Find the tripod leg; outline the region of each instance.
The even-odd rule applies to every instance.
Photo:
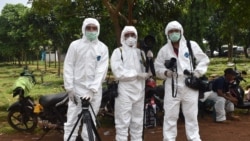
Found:
[[[88,134],[89,141],[94,141],[94,138],[92,130],[91,117],[89,113],[84,113],[84,122],[86,125],[87,130]]]
[[[75,129],[79,122],[82,117],[83,113],[83,110],[78,116],[77,122],[75,124],[67,140],[68,141],[70,141],[70,139]]]

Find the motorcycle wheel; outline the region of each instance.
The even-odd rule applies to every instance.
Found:
[[[25,131],[30,132],[34,131],[35,127],[36,129],[37,123],[37,117],[35,115],[31,114],[21,113],[20,111],[14,110],[15,111],[11,111],[8,113],[7,120],[10,126],[15,129],[19,131]]]

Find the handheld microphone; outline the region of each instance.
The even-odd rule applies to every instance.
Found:
[[[176,63],[176,58],[172,57],[170,60],[170,62],[169,66],[173,67]]]
[[[184,75],[192,75],[192,73],[188,70],[184,70],[183,74],[184,72]]]

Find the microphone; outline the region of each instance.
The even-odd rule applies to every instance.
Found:
[[[184,70],[183,74],[184,72],[184,75],[192,75],[192,73],[188,70]]]
[[[173,67],[176,63],[176,58],[172,57],[170,60],[170,62],[169,66]]]

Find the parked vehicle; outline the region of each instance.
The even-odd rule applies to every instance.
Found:
[[[37,126],[37,125],[41,128],[46,132],[52,129],[57,130],[61,132],[63,132],[63,125],[66,120],[67,105],[68,101],[68,96],[66,92],[65,92],[43,96],[40,97],[37,104],[34,100],[27,92],[27,88],[35,83],[33,80],[34,76],[32,73],[28,73],[26,72],[22,74],[21,75],[16,82],[16,86],[13,91],[13,97],[19,96],[18,100],[11,105],[8,109],[7,121],[11,127],[19,131],[23,131],[32,132]]]
[[[164,92],[164,88],[162,85],[158,86],[156,85],[156,81],[152,78],[150,78],[146,80],[145,96],[144,119],[144,128],[157,127],[155,126],[160,125],[162,124],[163,110]]]
[[[243,73],[238,72],[236,77],[234,83],[230,85],[230,93],[234,95],[233,96],[237,98],[238,101],[236,105],[235,103],[235,107],[241,109],[247,109],[248,111],[249,113],[250,111],[250,101],[246,101],[244,97],[245,93],[243,88],[240,85],[240,84],[242,81],[246,82],[246,81],[242,76],[241,74]]]
[[[163,103],[164,91],[164,87],[161,85],[157,86],[155,80],[151,78],[146,81],[145,95],[144,122],[144,128],[154,127],[157,125],[161,124],[162,121],[160,115],[162,115],[163,111]],[[103,116],[110,117],[114,119],[114,105],[116,94],[118,82],[117,81],[113,81],[109,82],[109,78],[106,83],[107,87],[103,89],[102,101],[101,104],[98,116]]]

